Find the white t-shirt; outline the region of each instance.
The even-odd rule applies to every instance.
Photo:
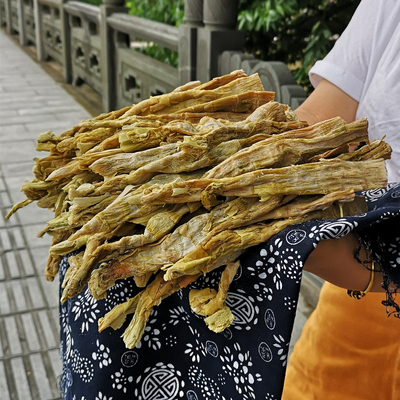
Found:
[[[380,139],[385,135],[385,140],[392,148],[391,160],[387,161],[388,181],[400,182],[400,0],[362,0],[349,24],[330,52],[323,60],[317,61],[310,71],[310,80],[315,88],[323,77],[337,86],[360,103],[355,118],[367,117],[369,124],[369,139]]]

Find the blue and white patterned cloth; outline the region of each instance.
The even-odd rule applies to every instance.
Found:
[[[374,230],[378,230],[381,222],[389,223],[392,233],[386,236],[386,243],[381,243],[390,275],[400,286],[400,184],[394,184],[390,189],[365,192],[369,207],[369,213],[352,217],[346,217],[335,220],[313,221],[289,227],[264,244],[249,249],[241,258],[241,266],[230,288],[227,302],[235,317],[231,326],[222,333],[213,333],[206,326],[203,319],[190,310],[188,298],[189,288],[217,287],[222,269],[208,274],[166,299],[153,310],[141,341],[135,349],[126,349],[121,336],[130,320],[117,332],[109,328],[98,334],[98,320],[116,305],[134,296],[139,291],[132,280],[118,281],[103,300],[95,301],[86,287],[80,294],[60,305],[62,374],[60,384],[63,398],[70,400],[123,400],[127,399],[148,400],[245,400],[249,399],[266,400],[280,399],[282,390],[304,261],[320,240],[341,237],[354,230],[360,231],[374,224]],[[68,266],[67,256],[60,265],[61,281]],[[382,304],[382,313],[387,312]]]

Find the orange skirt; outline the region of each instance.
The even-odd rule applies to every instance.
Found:
[[[385,299],[385,293],[368,293],[362,300],[356,300],[349,297],[344,289],[325,283],[321,291],[318,306],[304,326],[301,337],[296,344],[288,364],[282,400],[400,400],[400,319],[386,316],[386,309],[380,302]]]

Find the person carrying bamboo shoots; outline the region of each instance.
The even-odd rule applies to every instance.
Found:
[[[358,301],[346,295],[346,291],[328,283],[323,284],[317,308],[307,322],[289,362],[282,400],[324,399],[395,400],[400,397],[400,323],[399,319],[400,309],[394,302],[396,290],[399,286],[399,255],[400,222],[398,218],[373,224],[367,230],[346,235],[342,239],[322,241],[306,261],[305,268],[344,288],[368,293]],[[299,118],[314,123],[337,114],[349,122],[362,115],[368,118],[370,139],[383,137],[392,146],[392,157],[387,163],[389,185],[395,188],[392,194],[394,201],[399,202],[399,186],[394,182],[400,182],[400,119],[399,115],[400,93],[400,3],[396,1],[382,1],[362,0],[349,25],[325,59],[316,63],[310,72],[311,83],[317,88],[311,95],[296,111]],[[380,270],[393,266],[391,276],[382,276]],[[395,314],[388,318],[382,303],[387,306],[388,313]],[[385,241],[393,245],[384,247]]]
[[[369,140],[368,120],[362,116],[355,121],[333,115],[316,123],[307,122],[285,105],[274,101],[274,93],[265,91],[257,74],[248,76],[239,70],[204,83],[191,82],[173,91],[83,122],[58,136],[46,132],[38,137],[38,150],[50,152],[47,157],[35,160],[35,179],[21,187],[28,199],[12,207],[10,214],[36,200],[39,206],[52,209],[55,215],[39,233],[53,236],[45,276],[52,281],[59,272],[62,375],[60,385],[63,399],[142,400],[169,399],[225,400],[230,399],[277,399],[281,397],[303,268],[319,256],[322,243],[346,243],[347,251],[355,246],[353,231],[366,235],[371,224],[373,230],[399,218],[399,188],[394,185],[387,189],[387,167],[392,152],[391,143],[381,139]],[[386,282],[395,278],[399,244],[389,234],[383,238],[389,264],[376,260]],[[356,276],[327,275],[322,269],[320,275],[353,291],[365,288]],[[357,256],[364,262],[366,251],[363,246]],[[387,306],[398,307],[392,297]],[[357,264],[363,280],[366,271]],[[357,150],[349,151],[355,142]]]

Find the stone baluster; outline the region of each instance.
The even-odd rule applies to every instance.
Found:
[[[42,11],[41,6],[38,0],[33,0],[34,18],[35,23],[36,53],[37,59],[40,61],[45,61],[46,56],[45,58],[44,45],[42,35]]]
[[[232,30],[236,29],[238,9],[238,1],[234,0],[204,0],[203,21],[205,26],[210,29],[219,30]]]
[[[203,26],[203,0],[185,0],[184,3],[184,21],[186,25],[193,26]]]
[[[203,0],[185,0],[184,5],[184,23],[179,28],[179,46],[178,50],[179,56],[179,63],[178,67],[179,73],[179,80],[180,84],[184,84],[188,82],[196,79],[197,41],[197,34],[198,28],[203,26]]]
[[[6,31],[8,35],[12,35],[11,18],[11,0],[4,0],[4,7],[5,17],[6,27]]]
[[[64,79],[67,84],[71,84],[73,82],[72,69],[72,53],[71,32],[70,19],[68,14],[64,8],[64,4],[68,2],[68,0],[62,0],[62,5],[60,9],[61,33],[62,51],[63,71]]]
[[[203,17],[204,27],[198,29],[198,39],[196,73],[196,78],[203,82],[207,81],[219,75],[219,62],[221,55],[224,51],[242,51],[244,46],[244,34],[236,29],[238,8],[238,0],[204,0]]]
[[[116,105],[117,88],[116,87],[116,76],[117,70],[114,59],[116,59],[115,52],[116,51],[115,47],[113,31],[107,24],[107,17],[116,12],[127,12],[125,5],[125,0],[104,0],[100,8],[100,25],[101,47],[101,58],[100,65],[102,86],[101,88],[104,113],[115,109]]]
[[[18,26],[19,42],[21,46],[23,46],[27,45],[26,30],[26,28],[24,18],[24,4],[23,0],[17,0],[17,6],[18,22]]]

